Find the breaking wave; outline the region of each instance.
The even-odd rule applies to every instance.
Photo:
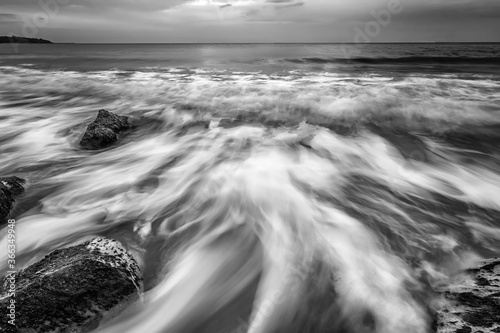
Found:
[[[18,258],[23,267],[53,250],[99,235],[121,240],[140,262],[144,273],[145,291],[143,303],[101,328],[100,332],[376,332],[381,333],[428,332],[431,326],[434,287],[477,258],[490,256],[500,251],[500,154],[500,82],[486,75],[462,78],[448,74],[420,76],[361,75],[288,71],[276,74],[183,68],[81,72],[43,70],[24,67],[0,67],[0,162],[2,175],[14,174],[29,180],[29,188],[12,215],[17,218]],[[81,151],[77,144],[87,125],[102,107],[122,115],[150,118],[150,122],[108,150]],[[7,261],[5,251],[0,254],[2,269]],[[6,248],[5,228],[0,247]]]

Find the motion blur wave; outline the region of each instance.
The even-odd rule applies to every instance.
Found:
[[[77,71],[42,69],[28,65],[0,67],[0,175],[17,175],[29,180],[29,188],[12,215],[17,219],[18,259],[24,267],[56,249],[101,235],[119,240],[138,258],[144,272],[145,292],[143,303],[98,330],[105,333],[146,332],[287,332],[374,332],[381,333],[428,332],[432,324],[432,310],[436,297],[434,288],[477,259],[500,253],[500,80],[487,74],[450,74],[404,75],[320,72],[292,69],[275,73],[172,67],[135,70]],[[102,107],[122,115],[153,119],[110,149],[83,152],[77,145],[86,126]],[[7,262],[6,251],[0,252],[2,272]],[[3,228],[0,247],[6,248],[6,232]]]

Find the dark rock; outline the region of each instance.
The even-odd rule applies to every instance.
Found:
[[[246,121],[241,119],[237,119],[223,118],[218,122],[218,127],[224,128],[228,129],[237,127],[245,125],[247,125],[249,122]]]
[[[264,126],[274,128],[278,128],[284,126],[289,126],[291,125],[282,120],[278,119],[265,119],[265,120],[261,122]],[[295,123],[294,125],[296,125]]]
[[[87,129],[80,143],[80,147],[87,149],[98,149],[110,146],[118,140],[118,134],[133,127],[132,126],[127,116],[120,116],[105,110],[100,110],[97,117],[92,123],[88,125]]]
[[[500,282],[500,258],[495,258],[483,262],[477,267],[468,270],[451,284],[441,291],[444,297],[443,301],[437,312],[437,332],[442,333],[477,332],[481,331],[485,333],[495,332],[500,330]]]
[[[197,120],[195,121],[189,122],[183,125],[179,128],[179,133],[177,134],[182,135],[191,134],[203,131],[209,128],[210,122],[210,121],[201,120]]]
[[[24,188],[25,180],[14,176],[10,177],[0,178],[0,225],[5,223],[13,207],[15,201],[14,197],[19,195],[24,192]]]
[[[214,117],[210,126],[212,128],[218,127],[228,129],[234,128],[242,126],[252,126],[257,127],[262,126],[267,128],[271,128],[288,127],[298,126],[300,122],[295,120],[285,120],[269,118],[263,115],[259,115],[258,113],[249,113],[244,115],[240,114],[235,118],[232,118],[224,116],[214,116]]]
[[[260,126],[269,125],[269,127],[273,127],[272,126],[268,124],[264,124],[264,121],[260,122],[253,118],[256,118],[254,117],[249,117],[248,119],[238,118],[223,118],[216,120],[214,120],[211,126],[216,127],[218,127],[226,129],[230,129],[242,126]]]
[[[15,176],[10,176],[12,177],[0,177],[0,187],[2,186],[8,188],[12,194],[12,195],[16,196],[22,194],[24,191],[25,180]]]
[[[50,332],[68,332],[75,333],[88,332],[98,327],[101,322],[107,321],[120,313],[125,307],[138,300],[142,292],[142,280],[140,270],[135,260],[118,242],[104,238],[98,238],[83,244],[54,251],[40,261],[13,275],[8,275],[1,281],[2,288],[0,292],[0,315],[3,319],[0,323],[0,331],[31,332],[43,333]],[[7,322],[9,318],[7,305],[15,299],[15,328]],[[15,278],[16,288],[15,298],[9,295],[10,278]]]

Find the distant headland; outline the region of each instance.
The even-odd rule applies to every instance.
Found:
[[[22,43],[43,44],[54,44],[51,41],[38,38],[30,38],[14,36],[0,36],[0,44],[5,43]]]

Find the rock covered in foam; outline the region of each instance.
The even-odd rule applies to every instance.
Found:
[[[100,323],[116,316],[129,305],[140,298],[142,291],[142,279],[140,269],[136,261],[119,242],[104,238],[97,238],[80,245],[54,251],[40,261],[13,275],[7,275],[3,280],[0,295],[0,315],[4,318],[0,323],[0,331],[11,332],[35,332],[40,333],[51,332],[69,332],[73,333],[88,332],[98,327]],[[11,300],[15,300],[15,327],[8,323],[8,307]],[[15,277],[16,293],[12,298],[8,288]]]
[[[80,142],[80,147],[87,149],[98,149],[108,147],[117,141],[119,133],[131,128],[132,126],[127,116],[120,116],[105,110],[100,110],[95,120],[90,124],[88,126]]]
[[[495,258],[483,262],[476,267],[468,270],[451,284],[441,291],[444,297],[437,312],[437,333],[459,333],[474,332],[493,333],[500,332],[500,258]]]
[[[5,223],[12,209],[15,201],[14,197],[23,193],[24,189],[25,180],[14,176],[10,177],[0,178],[0,224]]]

